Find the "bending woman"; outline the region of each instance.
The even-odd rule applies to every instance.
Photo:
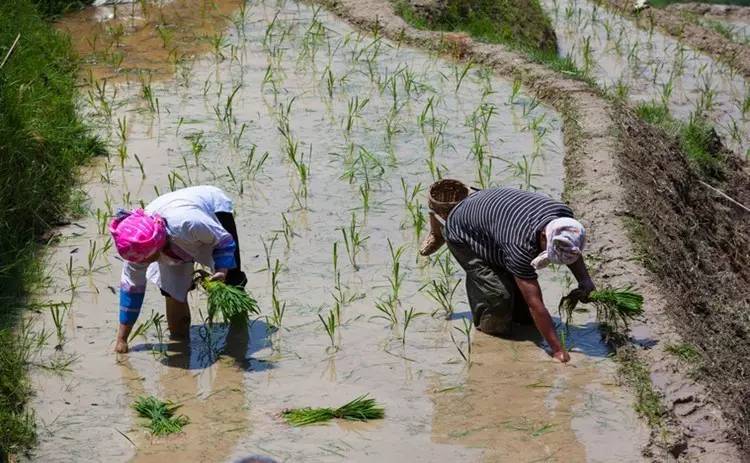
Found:
[[[129,212],[119,211],[109,228],[119,254],[125,260],[120,283],[120,298],[119,327],[115,350],[119,353],[127,353],[128,347],[127,340],[140,312],[144,297],[147,279],[158,286],[166,300],[166,317],[172,339],[189,338],[190,312],[187,300],[187,293],[194,288],[193,279],[194,263],[198,263],[213,269],[212,278],[222,280],[228,284],[244,287],[247,281],[245,275],[240,269],[240,257],[238,240],[231,199],[221,189],[210,186],[196,186],[175,191],[158,197],[143,209],[136,209]]]

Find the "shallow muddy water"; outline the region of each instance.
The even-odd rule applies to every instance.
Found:
[[[467,338],[457,330],[469,316],[463,288],[459,285],[451,318],[429,315],[437,308],[422,285],[442,276],[436,260],[417,259],[416,251],[425,231],[414,225],[424,213],[424,191],[405,199],[402,187],[428,186],[436,175],[459,178],[476,185],[506,184],[539,189],[559,198],[563,184],[561,123],[558,115],[492,74],[357,32],[323,11],[291,2],[267,3],[233,11],[221,45],[194,60],[177,64],[172,78],[160,69],[152,79],[126,72],[121,82],[95,85],[83,111],[100,124],[102,134],[113,146],[110,159],[100,159],[84,174],[92,213],[63,230],[48,259],[53,284],[40,300],[70,302],[62,352],[46,351],[46,359],[73,360],[67,372],[34,371],[38,394],[34,404],[40,424],[40,444],[33,457],[46,461],[164,461],[169,458],[197,461],[230,461],[251,454],[268,455],[280,461],[499,461],[584,461],[638,461],[648,432],[635,417],[629,398],[614,382],[614,367],[594,325],[582,314],[568,336],[574,361],[564,366],[550,360],[532,331],[511,340],[494,339],[472,330],[472,364],[469,368],[456,346],[467,352]],[[228,333],[222,324],[207,329],[200,321],[205,302],[198,290],[191,294],[193,326],[189,345],[161,342],[153,331],[132,343],[128,356],[113,355],[120,264],[100,227],[115,207],[149,202],[159,192],[205,182],[222,187],[234,198],[244,270],[249,274],[248,290],[258,299],[264,315],[246,331]],[[278,416],[287,407],[339,405],[367,393],[385,406],[386,419],[364,424],[336,423],[299,429],[287,426]],[[151,394],[183,404],[180,411],[192,420],[180,435],[152,440],[129,407],[140,394]],[[390,243],[402,249],[396,327],[379,317],[374,304],[394,294]],[[543,272],[544,295],[552,308],[570,283],[563,273]],[[334,296],[345,299],[333,349],[317,314],[326,316],[335,304]],[[348,256],[342,230],[353,221],[365,241],[353,264]],[[287,305],[280,329],[272,330],[272,273],[278,261],[276,298]],[[140,320],[164,309],[161,295],[150,285]],[[412,308],[421,314],[403,332],[404,311]],[[444,274],[453,283],[462,277],[454,263]],[[52,329],[52,318],[42,315],[36,325]],[[333,266],[333,243],[338,243],[338,263]],[[108,15],[102,12],[87,16],[91,22]],[[339,292],[334,267],[342,274]]]
[[[744,156],[750,155],[750,87],[740,74],[702,53],[685,46],[675,39],[660,32],[658,28],[640,27],[633,21],[585,0],[545,0],[541,3],[552,20],[557,35],[560,53],[572,57],[580,69],[587,71],[595,81],[615,94],[623,95],[637,102],[666,102],[673,115],[687,121],[696,112],[703,113],[713,124],[727,146]]]

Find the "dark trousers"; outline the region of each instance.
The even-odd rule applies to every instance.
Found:
[[[529,324],[533,323],[528,307],[512,275],[502,267],[488,263],[466,246],[447,242],[448,247],[454,257],[466,272],[466,290],[474,324],[479,329],[488,334],[503,336],[507,336],[511,334],[513,322],[524,324]]]
[[[226,212],[216,212],[215,214],[220,223],[225,230],[230,233],[234,240],[236,245],[234,256],[236,264],[236,267],[228,270],[227,276],[225,282],[230,285],[244,288],[247,283],[246,274],[241,269],[240,249],[237,231],[235,221],[232,213]]]

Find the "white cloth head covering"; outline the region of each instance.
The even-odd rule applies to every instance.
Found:
[[[576,220],[571,218],[558,218],[549,222],[545,228],[545,234],[547,241],[547,245],[546,250],[539,254],[530,264],[537,270],[547,267],[550,263],[558,265],[569,265],[573,263],[580,257],[585,246],[585,230],[582,224]]]

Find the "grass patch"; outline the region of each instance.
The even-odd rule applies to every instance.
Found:
[[[697,169],[703,177],[712,178],[719,180],[723,179],[725,175],[725,157],[718,151],[717,134],[707,121],[701,117],[693,115],[687,122],[680,121],[672,117],[665,105],[655,102],[639,104],[636,108],[637,115],[645,121],[664,129],[668,134],[677,138],[682,152],[687,156],[693,167]]]
[[[701,356],[697,349],[693,345],[686,343],[679,343],[675,344],[670,344],[665,347],[665,351],[673,355],[685,363],[696,364],[701,361]]]
[[[406,0],[392,0],[395,12],[414,28],[425,30],[437,30],[459,32],[465,32],[477,40],[489,43],[499,43],[507,46],[526,55],[531,61],[545,65],[551,69],[579,80],[595,85],[585,72],[579,69],[571,57],[558,55],[556,41],[549,20],[544,14],[536,0],[524,5],[530,9],[526,14],[540,17],[534,21],[520,22],[516,25],[523,25],[530,30],[550,27],[552,35],[549,44],[543,46],[521,33],[509,34],[503,23],[507,20],[499,17],[493,21],[491,15],[485,15],[479,18],[476,12],[463,16],[457,8],[447,10],[444,15],[433,19],[425,17],[416,12]],[[518,10],[518,6],[509,6],[508,11]],[[495,21],[499,24],[489,24]]]
[[[464,32],[481,41],[492,43],[505,43],[521,48],[556,54],[557,50],[556,37],[549,18],[545,15],[538,0],[532,0],[520,2],[511,0],[447,0],[444,8],[436,9],[429,17],[414,10],[407,0],[393,0],[394,9],[396,13],[416,28],[460,32]]]
[[[189,419],[183,415],[175,415],[176,410],[181,406],[168,401],[163,401],[153,396],[144,397],[140,396],[133,405],[133,409],[137,412],[140,417],[150,420],[146,426],[150,430],[153,435],[162,436],[181,432],[184,426],[189,423]]]
[[[686,0],[649,0],[649,5],[660,8],[676,3],[697,3],[720,4],[736,5],[745,6],[750,6],[750,0],[700,0],[693,2]]]
[[[29,334],[16,335],[9,330],[0,330],[0,461],[8,461],[10,455],[20,454],[32,447],[36,441],[35,424],[33,414],[25,408],[31,394],[31,386],[27,376],[28,363],[33,341]]]
[[[0,1],[0,60],[7,59],[0,72],[0,202],[4,205],[0,210],[0,357],[0,376],[2,383],[0,408],[0,461],[28,450],[35,440],[32,416],[24,409],[30,392],[26,371],[28,342],[24,341],[23,334],[11,331],[26,293],[33,283],[40,281],[41,272],[36,256],[38,249],[35,240],[69,212],[69,202],[77,168],[95,154],[104,152],[103,144],[90,134],[76,114],[76,58],[67,38],[43,19],[59,12],[62,6],[80,2],[62,1],[37,1],[43,8],[41,13],[31,0]]]
[[[32,0],[38,11],[43,17],[50,19],[58,17],[69,12],[75,11],[93,3],[94,0]]]
[[[375,400],[367,397],[367,395],[363,395],[340,407],[335,409],[329,408],[308,408],[288,409],[283,411],[282,415],[287,422],[293,426],[302,426],[325,422],[334,419],[342,419],[354,421],[366,421],[374,419],[382,419],[384,416],[384,409],[377,404]]]
[[[658,427],[662,427],[665,413],[665,409],[658,392],[655,391],[650,376],[650,372],[647,364],[639,358],[634,348],[630,347],[626,347],[618,350],[617,356],[619,363],[619,368],[618,373],[623,383],[632,389],[635,394],[635,410],[642,418],[646,419],[649,425],[654,428]]]

